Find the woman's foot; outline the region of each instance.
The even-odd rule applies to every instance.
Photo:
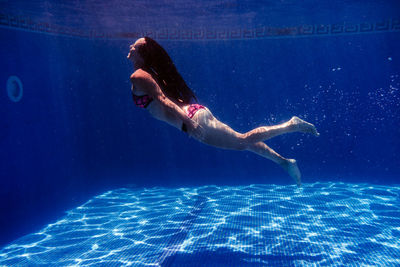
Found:
[[[296,116],[293,116],[289,122],[290,123],[294,126],[296,130],[300,132],[314,134],[312,135],[318,136],[320,135],[317,131],[315,126],[312,124],[303,120]]]
[[[288,159],[282,164],[281,165],[295,181],[298,187],[299,186],[300,188],[301,184],[301,174],[299,168],[298,168],[296,160],[292,159]]]

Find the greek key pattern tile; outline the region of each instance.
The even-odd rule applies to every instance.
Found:
[[[400,19],[396,18],[390,18],[375,22],[346,23],[346,22],[330,24],[310,25],[303,25],[287,27],[273,27],[267,26],[252,28],[190,29],[161,29],[155,30],[147,29],[125,32],[107,32],[95,29],[84,29],[49,23],[49,22],[34,20],[28,16],[0,13],[0,27],[5,28],[16,29],[47,34],[92,39],[134,39],[144,36],[148,36],[160,40],[178,40],[182,41],[211,40],[235,40],[258,39],[281,38],[309,37],[312,36],[326,36],[352,34],[374,33],[385,32],[400,32]]]

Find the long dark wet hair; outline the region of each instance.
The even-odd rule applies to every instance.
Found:
[[[197,102],[197,98],[191,89],[187,85],[177,70],[173,62],[166,51],[154,40],[149,37],[144,37],[145,41],[145,44],[138,47],[138,52],[144,60],[144,64],[143,68],[146,72],[150,73],[157,82],[166,96],[175,100],[179,103],[185,104],[189,104],[193,102]]]

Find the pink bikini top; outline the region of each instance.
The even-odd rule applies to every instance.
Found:
[[[133,100],[136,105],[137,106],[141,108],[146,108],[154,99],[148,95],[144,95],[138,96],[134,94],[132,94]]]

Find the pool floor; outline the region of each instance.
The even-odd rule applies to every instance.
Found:
[[[387,186],[367,184],[329,183],[304,184],[302,188],[279,185],[256,185],[232,187],[224,186],[209,186],[185,188],[123,188],[107,192],[93,198],[85,204],[67,212],[66,216],[37,232],[18,239],[0,250],[0,265],[36,266],[41,265],[85,265],[182,266],[308,266],[312,265],[357,266],[400,266],[400,186]]]

